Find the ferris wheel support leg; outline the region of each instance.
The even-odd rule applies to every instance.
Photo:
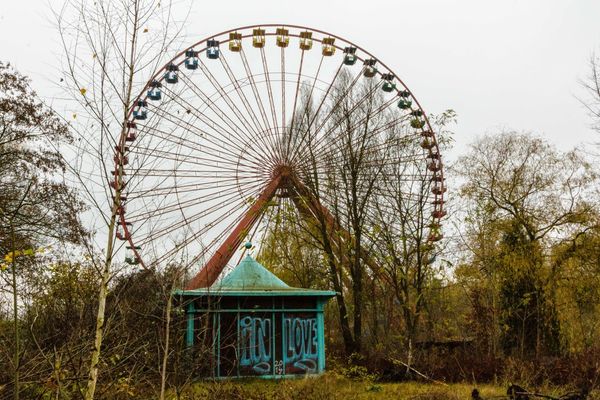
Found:
[[[319,223],[318,215],[322,217],[328,231],[332,236],[331,241],[337,249],[345,264],[349,263],[347,254],[344,250],[345,245],[352,243],[354,239],[348,231],[341,227],[336,218],[330,212],[298,179],[294,177],[292,183],[300,196],[293,196],[292,199],[299,211],[301,215],[315,223]],[[378,278],[387,280],[387,276],[383,273],[381,268],[369,254],[363,251],[361,255],[361,259]],[[340,236],[333,236],[334,232],[338,232]]]
[[[263,190],[258,198],[245,214],[238,224],[224,242],[216,251],[205,265],[189,283],[185,289],[188,290],[211,286],[216,280],[227,264],[235,252],[240,246],[246,235],[259,218],[268,203],[273,197],[283,178],[283,174],[277,174]]]

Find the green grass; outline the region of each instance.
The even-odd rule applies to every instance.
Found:
[[[377,383],[366,379],[356,380],[346,378],[332,371],[319,377],[311,377],[275,381],[257,380],[239,380],[197,383],[185,389],[179,399],[184,400],[216,399],[220,400],[237,399],[286,400],[298,399],[302,400],[321,399],[401,399],[424,400],[468,400],[474,385],[466,384],[451,384],[447,386],[436,384],[430,384],[410,382],[396,383]],[[506,394],[506,387],[486,385],[477,385],[481,395],[485,398],[493,396],[501,396]],[[539,390],[556,397],[567,390],[559,388],[544,388]],[[600,394],[596,394],[589,399],[600,399]],[[172,394],[170,399],[177,399]]]

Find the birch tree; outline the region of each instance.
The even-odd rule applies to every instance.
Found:
[[[125,132],[131,108],[144,85],[154,71],[165,62],[165,57],[174,52],[177,41],[181,34],[181,22],[176,22],[175,10],[172,3],[158,0],[101,0],[92,2],[80,0],[67,1],[55,14],[63,48],[64,72],[61,78],[65,90],[73,100],[66,116],[70,121],[79,145],[75,149],[71,166],[76,180],[81,185],[93,212],[91,219],[97,221],[95,241],[88,250],[99,276],[98,301],[95,336],[91,354],[85,399],[94,399],[98,377],[102,346],[106,325],[106,301],[116,255],[120,247],[115,239],[119,210],[124,193],[122,184],[111,188],[108,184],[112,177],[114,148],[119,144],[118,139]],[[185,11],[180,21],[185,21],[186,5],[179,4],[179,9]]]

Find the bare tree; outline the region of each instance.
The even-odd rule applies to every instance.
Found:
[[[304,149],[305,160],[284,195],[291,198],[297,214],[276,211],[276,226],[285,226],[285,222],[302,225],[302,229],[284,227],[271,233],[270,245],[277,247],[266,252],[278,265],[285,264],[286,251],[292,251],[322,276],[325,265],[329,281],[329,286],[337,292],[337,309],[341,334],[347,354],[358,353],[365,349],[364,332],[369,331],[369,340],[377,342],[379,315],[374,315],[379,306],[377,296],[384,294],[395,277],[390,276],[388,251],[392,248],[397,256],[412,250],[386,246],[382,229],[388,229],[388,244],[403,236],[397,230],[397,219],[403,217],[412,235],[419,236],[422,246],[429,240],[430,228],[429,223],[433,218],[432,187],[438,184],[431,181],[432,172],[427,169],[426,155],[429,148],[421,148],[421,138],[409,124],[412,115],[397,112],[397,108],[390,109],[390,100],[382,94],[380,83],[370,81],[359,82],[360,75],[353,77],[343,69],[320,105],[312,104],[310,92],[303,91],[301,105],[291,126],[287,146]],[[306,245],[320,248],[321,258],[311,251],[298,249]],[[299,277],[309,276],[307,272],[288,267]],[[400,196],[401,210],[393,200],[395,195]],[[425,287],[425,275],[419,280],[421,287]],[[421,125],[417,117],[414,125]],[[414,112],[421,117],[422,112]]]
[[[115,147],[124,146],[122,142],[134,103],[152,73],[162,64],[181,34],[181,24],[176,22],[172,3],[155,0],[110,0],[91,2],[74,0],[66,2],[62,9],[56,12],[57,24],[64,50],[64,72],[65,88],[75,101],[71,124],[80,145],[75,150],[75,159],[72,170],[76,179],[86,194],[96,220],[100,222],[98,240],[89,250],[99,275],[98,304],[95,337],[90,363],[86,399],[94,398],[98,376],[102,344],[104,338],[106,302],[114,258],[119,248],[115,239],[119,213],[125,194],[122,170],[112,168],[112,158]],[[103,255],[98,257],[96,249],[103,249]],[[115,183],[112,188],[107,184],[111,181]]]
[[[586,79],[581,81],[581,85],[585,90],[587,97],[583,99],[580,99],[580,101],[588,111],[593,121],[593,126],[596,131],[600,131],[600,58],[595,53],[591,55],[589,62],[589,75]]]
[[[404,325],[408,373],[412,361],[414,345],[427,302],[427,293],[435,274],[438,269],[435,265],[438,255],[442,249],[440,245],[434,246],[435,237],[431,237],[431,224],[434,217],[443,218],[446,214],[445,204],[441,201],[437,204],[432,204],[430,193],[434,190],[442,193],[446,191],[445,180],[436,180],[420,159],[414,157],[420,149],[438,145],[441,152],[450,148],[451,142],[451,133],[447,126],[455,121],[455,112],[449,110],[434,119],[437,134],[437,138],[426,136],[419,141],[408,139],[398,131],[391,131],[390,135],[402,143],[392,148],[393,153],[390,157],[411,160],[405,163],[387,165],[375,207],[375,223],[372,233],[377,249],[377,261],[382,267],[388,286],[401,310],[401,314]]]

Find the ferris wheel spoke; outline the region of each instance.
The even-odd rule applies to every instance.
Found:
[[[315,128],[315,133],[318,133],[326,124],[331,117],[337,110],[344,101],[348,99],[356,84],[363,74],[358,73],[347,88],[345,89],[343,94],[340,95],[338,100],[325,116],[321,120],[320,124]],[[362,99],[347,112],[350,113],[354,110],[365,100],[369,98],[375,90],[379,88],[379,84],[376,84],[364,95]]]
[[[183,184],[179,184],[175,186],[156,186],[148,190],[135,195],[135,200],[149,198],[160,195],[165,199],[170,196],[188,196],[188,194],[198,194],[200,199],[207,197],[213,192],[220,191],[231,193],[237,192],[242,197],[244,192],[253,188],[257,184],[259,184],[263,181],[249,178],[245,180],[240,180],[233,184],[224,183],[232,180],[213,181],[206,182],[204,179],[201,183]]]
[[[176,168],[143,168],[139,170],[138,176],[142,177],[157,176],[171,176],[181,178],[207,178],[207,179],[220,177],[224,177],[228,178],[235,177],[238,175],[236,170],[223,168],[216,170],[204,170]]]
[[[312,151],[311,156],[312,160],[306,159],[300,164],[306,166],[307,166],[309,162],[316,161],[318,162],[325,159],[338,161],[346,156],[335,144],[339,142],[344,131],[340,135],[332,137],[328,136],[339,126],[335,123],[328,131],[323,134],[324,139],[319,141],[319,147]],[[367,134],[366,140],[369,140],[392,127],[396,126],[399,122],[403,121],[406,117],[402,116],[379,128],[371,131]],[[366,116],[347,129],[351,131],[356,129],[369,118]],[[389,142],[393,143],[394,139]],[[376,146],[373,150],[377,150]],[[352,145],[356,143],[349,143]]]
[[[203,146],[202,149],[195,146],[185,147],[188,149],[196,151],[195,153],[183,154],[176,152],[138,146],[131,153],[135,154],[146,155],[155,158],[164,158],[184,163],[188,163],[202,165],[207,165],[204,163],[210,163],[213,165],[226,165],[235,166],[230,169],[237,170],[235,167],[244,166],[253,169],[259,166],[259,164],[246,164],[239,161],[230,160],[225,158],[219,158],[219,154],[221,156],[226,152],[221,152],[220,150],[214,149],[209,146]],[[183,143],[170,140],[169,136],[155,135],[154,136],[164,141],[180,147],[184,147]],[[206,157],[196,155],[197,153],[204,154],[203,152],[207,149],[211,151]],[[202,161],[200,162],[193,162],[195,161]]]
[[[219,58],[225,72],[230,81],[231,86],[233,86],[249,117],[253,123],[257,134],[267,129],[267,125],[266,127],[261,126],[260,122],[256,113],[252,107],[249,103],[247,98],[244,92],[243,92],[235,75],[229,66],[229,65],[224,54],[222,54]]]
[[[353,153],[357,153],[372,157],[377,153],[381,153],[385,151],[391,151],[390,147],[397,145],[397,139],[389,139],[370,145],[361,145],[358,140],[352,140],[341,145],[335,149],[328,150],[326,154],[320,154],[318,160],[323,162],[332,163],[337,163],[341,162]],[[382,154],[377,157],[384,157],[386,158],[362,160],[360,161],[361,165],[367,166],[371,164],[382,163],[388,165],[392,165],[416,159],[423,160],[427,157],[421,152],[415,153],[403,153],[401,158],[392,155]],[[386,131],[388,127],[381,127],[372,131],[373,136]],[[369,140],[369,138],[364,138],[364,140]]]
[[[348,130],[340,129],[340,133],[336,136],[330,136],[335,130],[339,128],[340,124],[344,117],[341,117],[339,120],[332,124],[330,128],[321,135],[314,145],[315,150],[313,155],[316,157],[321,157],[326,155],[335,149],[335,147],[330,147],[324,146],[324,144],[331,143],[337,143],[341,138],[343,134],[347,134],[350,131],[355,131],[363,124],[369,121],[372,116],[368,113],[357,122],[355,122]],[[396,126],[407,119],[408,119],[408,115],[402,115],[402,116],[391,121],[386,125],[384,129],[376,129],[365,135],[364,139],[368,140],[374,137],[380,133],[388,129]],[[395,99],[390,99],[379,107],[374,113],[378,114],[395,102]]]
[[[240,52],[240,56],[245,70],[248,81],[251,83],[251,87],[262,118],[264,123],[267,128],[267,132],[273,132],[276,128],[271,126],[270,122],[263,104],[262,97],[259,90],[253,75],[245,53],[243,47]],[[272,151],[276,148],[274,140],[272,135],[268,135],[267,139],[269,143],[269,147]]]
[[[275,163],[277,163],[278,159],[277,155],[273,151],[272,147],[266,139],[270,135],[263,135],[262,132],[269,132],[269,126],[267,125],[263,128],[260,124],[258,117],[254,109],[250,104],[245,94],[239,85],[238,81],[226,60],[226,59],[223,55],[220,60],[232,85],[235,87],[237,94],[258,130],[258,133],[254,139],[261,142],[264,146],[263,150],[267,152]],[[254,87],[254,80],[247,79],[253,90],[257,88]]]
[[[187,198],[184,200],[180,200],[178,196],[183,193],[179,191],[172,192],[177,195],[177,201],[166,205],[161,206],[160,213],[150,212],[135,214],[129,217],[132,223],[152,217],[162,216],[177,211],[182,211],[190,207],[206,203],[213,200],[218,199],[225,200],[233,197],[237,197],[238,193],[237,187],[233,187],[225,190],[217,191],[200,196],[191,198]]]
[[[157,107],[152,107],[151,110],[155,111],[155,115],[159,117],[161,120],[169,122],[173,124],[184,131],[194,135],[199,139],[205,139],[206,136],[210,136],[210,133],[198,127],[193,125],[189,122],[184,121],[178,116],[170,112],[163,108]],[[147,125],[143,127],[159,131],[164,134],[170,134],[153,127]],[[232,142],[232,144],[234,147],[238,145]],[[144,133],[144,129],[142,129],[140,133]],[[222,136],[227,138],[227,135]]]
[[[260,181],[264,181],[257,178],[249,177],[244,177],[237,179],[231,184],[232,180],[228,177],[222,177],[218,179],[202,180],[201,183],[181,184],[170,186],[165,186],[164,182],[172,176],[166,176],[161,182],[143,190],[137,191],[131,191],[127,194],[133,199],[142,199],[146,197],[151,197],[160,195],[164,196],[181,193],[197,192],[234,187],[241,193],[242,189],[246,190],[246,187],[254,182]]]
[[[182,244],[177,246],[160,257],[156,262],[160,262],[173,256],[180,248],[197,239],[209,231],[212,226],[222,223],[228,216],[228,214],[223,214],[213,220],[212,224],[206,226],[184,240]],[[234,220],[227,225],[227,226],[220,230],[220,233],[214,238],[188,263],[188,266],[194,264],[211,250],[224,239],[228,232],[231,231],[237,222]]]
[[[286,115],[286,96],[285,85],[286,81],[285,56],[285,47],[281,47],[280,50],[281,68],[280,66],[281,80],[281,128],[282,130],[280,139],[283,141],[282,146],[286,141],[285,139],[287,122]],[[287,163],[287,153],[284,153],[284,158]]]
[[[358,73],[352,81],[348,88],[346,88],[344,92],[322,120],[318,127],[316,127],[314,131],[314,136],[317,138],[312,147],[316,149],[323,140],[326,140],[326,135],[321,135],[320,139],[318,135],[321,130],[326,124],[327,122],[347,97],[350,93],[355,85],[358,81],[362,74],[363,73]],[[372,94],[379,86],[379,84],[370,89],[348,112],[351,113],[363,103],[366,99],[370,98]],[[317,118],[316,114],[306,131],[309,132],[311,126]],[[336,128],[341,121],[342,121],[344,117],[342,117],[332,125]]]
[[[310,120],[306,129],[303,129],[304,133],[309,136],[309,142],[311,133],[310,129],[312,125],[318,116],[320,111],[326,100],[334,84],[335,83],[344,64],[341,62],[333,78],[329,84],[322,98],[318,107],[313,116]],[[297,161],[298,153],[292,155],[290,162],[293,163]],[[300,138],[303,139],[305,138]],[[310,147],[310,142],[309,145]]]
[[[284,129],[284,126],[279,126],[277,119],[273,92],[268,65],[265,52],[264,47],[260,49],[262,65],[267,87],[267,91],[273,124],[275,130],[276,140],[275,148],[278,153],[282,154],[281,140],[280,140],[282,133],[280,130]]]
[[[249,160],[252,164],[247,164],[243,162],[226,159],[221,156],[224,154],[228,154],[235,157],[235,155],[226,151],[223,151],[223,148],[217,148],[207,145],[197,146],[196,142],[190,140],[181,136],[178,137],[179,142],[172,139],[173,136],[162,130],[152,127],[148,127],[153,133],[143,130],[148,134],[154,136],[162,141],[166,141],[174,144],[183,146],[183,142],[187,143],[185,147],[194,151],[200,154],[207,154],[213,158],[207,158],[194,155],[185,155],[184,158],[189,158],[211,162],[218,162],[222,164],[226,164],[238,166],[241,165],[252,169],[260,166],[259,162],[253,162]],[[244,158],[240,157],[239,160],[247,160]],[[205,150],[209,150],[208,154]],[[180,153],[172,153],[178,155]]]
[[[215,90],[217,90],[225,102],[232,113],[237,117],[240,122],[244,127],[249,129],[252,125],[245,117],[242,112],[235,104],[227,92],[202,61],[200,61],[200,69],[208,79],[208,80]],[[257,137],[260,133],[260,132],[253,130],[252,134]]]
[[[180,185],[168,187],[155,187],[143,192],[135,193],[132,195],[135,200],[142,200],[146,198],[153,198],[157,196],[161,196],[166,199],[169,196],[176,196],[185,195],[188,193],[199,193],[211,191],[203,197],[209,196],[217,190],[226,191],[239,191],[239,181],[231,184],[225,184],[213,181],[208,184],[205,182],[186,185]],[[244,184],[244,190],[249,190],[253,187],[249,182]],[[133,215],[132,218],[137,216]]]
[[[226,141],[233,147],[238,149],[242,154],[245,150],[239,145],[244,145],[248,149],[252,149],[251,142],[246,138],[242,138],[236,135],[241,142],[236,142],[230,139],[231,132],[220,133],[219,139]],[[194,134],[200,138],[206,140],[206,136],[218,138],[209,132],[202,130],[192,125],[189,122],[184,124],[196,128],[194,129],[185,129]],[[211,119],[203,113],[199,113],[207,119],[203,119],[194,113],[199,112],[193,108],[187,108],[190,110],[190,114],[194,114],[195,117],[206,125],[211,126]],[[166,114],[172,117],[169,121],[179,126],[181,125],[178,118],[174,114],[168,113]],[[179,104],[185,107],[191,105],[186,101],[187,105]],[[261,155],[256,152],[256,156],[260,157]],[[213,144],[218,145],[214,141]],[[224,149],[226,146],[222,146]],[[167,112],[163,110],[163,112]]]
[[[384,161],[378,160],[376,161],[368,161],[361,164],[361,168],[369,169],[382,168],[386,169],[386,167],[396,165],[398,161],[392,160],[386,160]],[[420,181],[426,178],[424,174],[410,173],[405,173],[398,179],[400,183],[401,182],[405,182]],[[322,168],[311,172],[324,179],[328,177],[337,172],[332,168]],[[369,174],[369,171],[365,171],[364,174]]]
[[[195,131],[200,129],[190,125],[187,127],[181,125],[173,114],[167,113],[165,111],[164,119],[172,122],[186,131],[189,132],[197,137],[215,145],[216,147],[209,146],[205,144],[204,147],[210,150],[215,154],[218,154],[220,157],[224,155],[230,155],[234,159],[240,160],[240,164],[255,168],[265,164],[265,161],[260,161],[257,159],[250,159],[244,156],[244,154],[251,155],[254,153],[239,148],[237,142],[230,147],[241,149],[238,156],[230,151],[228,146],[218,146],[218,144],[202,135],[203,131],[200,134]],[[162,130],[156,128],[150,127],[152,131],[166,135],[170,135],[170,134]],[[248,161],[251,165],[245,163],[241,163],[241,159]],[[260,157],[257,153],[256,157]]]
[[[232,231],[235,225],[237,225],[237,221],[233,220],[225,229],[223,229],[219,235],[212,240],[206,248],[207,250],[216,247],[218,244],[223,242],[228,234],[228,232]],[[209,251],[205,251],[195,257],[190,264],[192,264],[196,262]],[[244,214],[247,213],[250,208],[247,208],[244,212]],[[262,219],[265,213],[262,213],[260,218]],[[255,226],[259,226],[258,222]],[[212,253],[214,254],[214,250]]]
[[[254,225],[251,233],[248,234],[248,240],[253,243],[255,243],[254,237],[262,222],[265,216],[266,212],[262,212],[258,220]],[[244,248],[241,253],[237,263],[234,265],[238,265],[242,260],[246,252],[246,249]]]
[[[189,244],[208,232],[210,225],[206,228],[202,229],[187,237],[181,242],[177,243],[172,249],[168,251],[158,258],[154,260],[154,263],[159,265],[164,261],[169,259],[182,249],[186,248]],[[230,223],[227,227],[221,230],[220,234],[192,258],[192,260],[187,263],[186,267],[189,267],[197,262],[213,247],[216,240],[222,238],[228,230],[232,229],[234,223]],[[217,224],[223,221],[227,216],[224,215],[213,221]]]
[[[205,157],[192,154],[183,154],[171,151],[164,150],[160,150],[156,148],[148,148],[139,146],[130,152],[133,154],[148,155],[154,158],[158,158],[175,161],[181,164],[189,164],[207,167],[217,167],[221,170],[231,171],[235,172],[240,171],[256,171],[258,164],[249,165],[241,162],[220,158],[216,155],[211,155],[211,157]],[[248,167],[247,170],[239,167]],[[210,170],[202,170],[206,172]],[[173,170],[171,167],[169,170]]]
[[[215,188],[224,189],[232,187],[238,188],[238,183],[227,180],[228,183],[222,183],[218,181],[204,182],[200,183],[182,184],[175,186],[167,187],[157,186],[141,191],[135,191],[127,193],[133,198],[140,199],[145,197],[164,196],[169,195],[175,190],[179,193],[198,192],[210,190],[214,190]],[[215,184],[216,182],[218,186],[213,186],[210,184]]]
[[[320,74],[323,63],[325,56],[322,55],[318,66],[317,71],[312,82],[310,91],[309,92],[307,100],[306,109],[308,112],[308,107],[312,104],[313,96],[316,83],[319,79]],[[338,68],[338,73],[341,68],[341,64],[339,70]]]
[[[214,221],[219,218],[226,218],[236,214],[235,212],[240,210],[243,208],[244,202],[239,200],[239,198],[233,196],[222,201],[203,210],[187,218],[186,221],[180,221],[161,229],[154,230],[153,232],[140,242],[141,246],[145,246],[150,241],[158,239],[176,230],[178,230],[195,222],[201,219],[220,212],[221,216],[213,220]],[[260,192],[262,185],[258,185],[257,189],[250,194],[255,195]],[[162,215],[156,210],[152,218]],[[206,229],[210,228],[210,224],[208,224]],[[201,228],[198,232],[202,232]]]
[[[392,199],[401,198],[406,202],[423,203],[423,193],[414,193],[411,191],[404,191],[399,188],[392,194],[381,188],[375,186],[375,190],[372,191],[370,195],[370,203],[374,204],[378,203],[377,199],[384,199],[388,200]],[[339,190],[339,183],[323,183],[322,185],[324,190],[320,198],[323,204],[325,204],[329,207],[335,205],[334,209],[342,212],[342,214],[347,215],[347,208],[345,202],[336,194]],[[360,196],[365,196],[365,191],[360,191]]]
[[[288,141],[288,146],[286,150],[286,154],[290,153],[289,152],[289,144],[291,140],[291,135],[293,135],[296,113],[297,101],[300,88],[300,82],[302,74],[302,70],[304,61],[304,56],[305,50],[301,50],[301,58],[299,67],[298,71],[298,75],[294,97],[294,101],[292,111],[292,116],[289,131],[290,138]]]
[[[183,80],[189,88],[205,103],[209,106],[209,108],[230,130],[226,129],[213,119],[208,116],[206,116],[211,123],[206,123],[218,133],[214,125],[218,126],[221,130],[221,135],[229,139],[230,142],[236,146],[235,142],[230,140],[229,136],[235,136],[240,143],[248,143],[248,138],[240,136],[239,132],[244,132],[244,129],[240,126],[224,112],[220,108],[210,97],[201,90],[196,83],[186,77]]]
[[[221,231],[214,239],[210,241],[203,251],[200,252],[192,258],[188,265],[192,265],[196,263],[203,257],[208,254],[214,254],[214,248],[220,243],[224,240],[227,235],[227,233],[234,229],[237,221],[233,221],[223,229]],[[223,222],[221,220],[217,222]]]

